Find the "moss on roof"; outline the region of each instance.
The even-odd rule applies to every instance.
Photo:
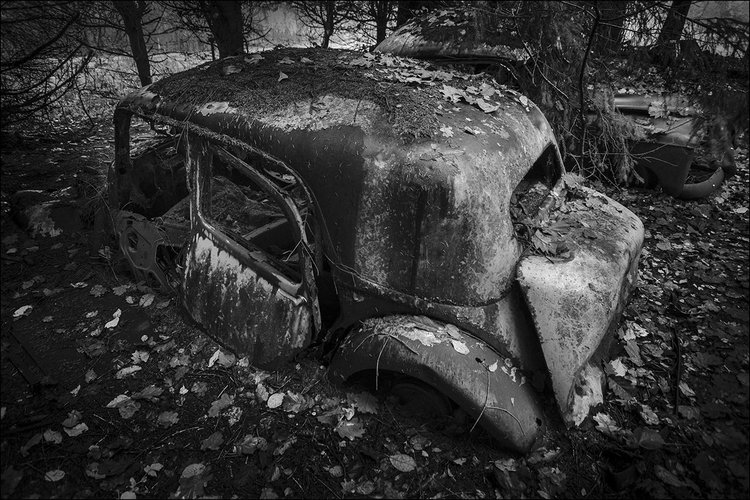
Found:
[[[531,104],[525,97],[497,83],[485,74],[472,75],[432,65],[428,62],[381,53],[369,53],[311,48],[307,49],[282,49],[233,57],[208,63],[171,76],[152,84],[149,90],[158,94],[166,101],[178,104],[189,104],[199,108],[208,103],[225,102],[249,118],[261,121],[273,118],[274,113],[300,102],[315,102],[322,97],[330,95],[346,99],[371,101],[382,109],[394,131],[406,142],[433,137],[441,131],[438,117],[458,106],[470,106],[501,120],[501,113],[510,111],[508,106],[519,105],[528,112]]]
[[[208,63],[168,77],[153,84],[150,89],[168,101],[191,104],[198,107],[209,102],[227,102],[251,118],[261,118],[296,102],[332,95],[358,100],[368,98],[384,110],[397,133],[406,139],[429,137],[436,131],[435,102],[442,99],[439,91],[434,88],[389,78],[378,70],[386,67],[376,56],[348,51],[317,49],[280,49],[271,51],[234,57]],[[402,58],[394,69],[422,70],[426,64]],[[281,72],[288,77],[279,81]]]

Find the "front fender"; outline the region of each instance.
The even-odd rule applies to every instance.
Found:
[[[509,358],[503,357],[483,342],[475,339],[453,325],[440,323],[423,316],[398,315],[366,320],[349,334],[337,351],[328,374],[339,383],[364,370],[384,370],[414,377],[442,392],[475,418],[481,413],[480,424],[504,447],[524,454],[530,449],[540,433],[543,420],[539,396],[525,377]]]

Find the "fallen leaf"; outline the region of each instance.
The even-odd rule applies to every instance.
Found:
[[[653,410],[649,406],[641,404],[640,407],[640,414],[642,418],[647,425],[659,425],[659,418]]]
[[[284,393],[275,393],[268,398],[267,403],[268,408],[274,409],[279,407],[282,405],[284,398]]]
[[[689,419],[695,419],[699,418],[700,414],[700,410],[694,407],[686,405],[678,405],[678,413],[683,417]]]
[[[149,465],[144,468],[144,472],[148,475],[152,477],[156,477],[158,472],[162,470],[164,466],[160,463],[156,462]]]
[[[286,79],[288,79],[288,75],[282,72],[279,72],[279,76],[277,82],[280,82]]]
[[[73,411],[69,412],[67,417],[62,423],[63,427],[71,428],[77,425],[80,421],[82,416],[80,412],[76,410],[71,410]]]
[[[207,438],[201,441],[201,450],[207,449],[210,450],[218,450],[223,442],[223,435],[220,431],[216,431]]]
[[[126,285],[122,285],[112,288],[113,293],[117,296],[121,296],[132,287],[128,284],[124,284]]]
[[[88,426],[84,423],[80,423],[75,426],[71,428],[64,428],[64,430],[68,436],[72,437],[76,437],[88,430]]]
[[[60,444],[62,441],[62,434],[56,431],[49,429],[44,432],[43,437],[46,442],[51,442],[55,444]]]
[[[145,399],[151,402],[157,402],[159,397],[163,393],[163,389],[156,386],[152,384],[143,389],[137,393],[133,394],[132,399]]]
[[[445,125],[440,127],[440,131],[443,136],[447,138],[453,137],[454,133],[452,127]]]
[[[350,420],[343,420],[337,424],[334,429],[340,437],[347,438],[351,441],[364,435],[364,428],[357,418],[354,418]]]
[[[295,393],[291,391],[287,391],[284,397],[282,408],[284,411],[292,413],[297,413],[301,411],[309,406],[307,401],[303,395]]]
[[[640,350],[637,343],[632,340],[625,343],[624,347],[630,358],[638,367],[643,366],[643,362],[640,354]]]
[[[687,397],[694,397],[695,395],[694,391],[688,386],[686,382],[683,381],[679,383],[679,390]]]
[[[105,328],[110,329],[114,328],[119,324],[119,320],[121,315],[121,309],[118,308],[113,314],[113,319],[108,322],[104,325]]]
[[[65,472],[61,470],[57,469],[46,472],[44,477],[45,481],[54,482],[56,482],[60,480],[65,476]]]
[[[651,429],[639,427],[633,433],[633,437],[636,445],[647,450],[655,450],[661,448],[665,443],[659,432]]]
[[[142,296],[139,301],[139,306],[144,307],[144,308],[149,306],[153,303],[155,296],[154,294],[150,293],[149,293]]]
[[[129,399],[121,403],[117,407],[118,411],[123,419],[130,419],[140,408],[140,404],[132,399],[128,398]]]
[[[621,430],[621,429],[612,418],[608,415],[604,413],[597,413],[593,418],[597,424],[596,429],[606,435],[613,436]]]
[[[23,316],[28,316],[33,308],[33,306],[29,305],[24,305],[16,310],[13,314],[14,319],[15,318],[19,318]]]
[[[98,284],[91,288],[89,293],[93,296],[97,297],[101,297],[102,295],[106,294],[107,290],[104,286]]]
[[[217,417],[222,410],[232,405],[234,401],[234,397],[227,394],[228,393],[223,393],[220,398],[212,402],[211,406],[208,413],[208,417]]]
[[[197,396],[202,397],[206,392],[208,388],[206,383],[202,381],[198,381],[200,382],[195,382],[191,388],[190,391],[196,394]]]
[[[247,434],[242,441],[235,444],[234,448],[235,452],[239,452],[243,454],[249,455],[254,453],[257,450],[263,451],[267,449],[267,442],[265,438],[251,435],[252,434]]]
[[[139,371],[143,368],[140,367],[142,366],[135,365],[126,367],[119,370],[115,375],[116,379],[122,379]]]
[[[686,486],[686,483],[677,478],[674,474],[662,466],[658,464],[656,464],[653,469],[656,475],[661,481],[674,487],[681,487]]]
[[[239,66],[230,64],[227,64],[221,67],[221,73],[224,77],[229,75],[238,73],[243,71],[243,68]]]
[[[480,98],[479,100],[478,98],[475,104],[484,112],[487,113],[491,113],[499,109],[500,106],[491,104]]]
[[[165,411],[160,413],[157,419],[157,424],[162,427],[168,428],[177,423],[179,419],[178,417],[178,413],[173,411]]]
[[[20,451],[21,455],[25,457],[28,455],[28,450],[41,442],[43,437],[42,433],[37,433],[30,438],[21,448]]]
[[[134,352],[133,352],[131,356],[131,357],[133,364],[139,364],[143,362],[144,363],[148,361],[150,356],[148,352],[146,351],[142,351],[138,350]]]
[[[236,357],[232,352],[227,353],[220,349],[217,349],[211,357],[208,362],[208,367],[211,368],[215,363],[222,367],[228,368],[234,365],[236,361]]]
[[[111,401],[106,405],[106,408],[115,408],[119,406],[121,404],[130,399],[132,399],[130,397],[124,394],[121,394],[117,396]],[[72,425],[69,426],[71,427],[76,424],[75,423]]]
[[[259,494],[259,499],[264,500],[274,500],[279,498],[277,494],[275,492],[273,488],[269,487],[266,487],[261,490],[260,496]]]
[[[282,64],[295,64],[295,61],[294,61],[288,57],[285,57],[277,63]]]
[[[179,480],[180,485],[177,492],[176,496],[180,498],[196,498],[204,496],[205,492],[204,488],[212,476],[209,474],[210,468],[201,463],[195,463],[187,466],[183,471]]]
[[[337,465],[336,466],[328,467],[324,467],[324,471],[325,469],[332,477],[336,477],[336,478],[344,476],[343,475],[343,470],[341,466]]]
[[[414,459],[410,456],[405,454],[394,454],[389,457],[390,462],[393,466],[395,468],[401,472],[410,472],[416,469],[416,463]]]
[[[276,456],[280,456],[284,454],[291,446],[297,442],[297,436],[290,436],[287,440],[274,450],[273,455]]]
[[[613,375],[621,377],[624,377],[627,372],[627,368],[620,357],[609,362],[609,366]]]
[[[463,355],[467,354],[470,352],[467,346],[463,342],[453,339],[451,339],[452,347],[453,345],[454,350]]]

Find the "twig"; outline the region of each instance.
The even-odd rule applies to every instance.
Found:
[[[514,415],[508,410],[504,408],[499,407],[489,406],[488,409],[497,410],[499,410],[506,413],[514,419],[517,423],[522,433],[522,435],[526,435],[522,425],[516,416]]]
[[[594,2],[595,12],[595,16],[589,37],[588,43],[581,65],[579,77],[579,118],[581,121],[581,135],[579,139],[579,156],[583,162],[584,145],[587,128],[585,105],[584,82],[588,58],[600,19],[600,13],[598,5]]]
[[[681,376],[682,363],[681,362],[681,346],[677,332],[676,328],[673,328],[672,330],[674,342],[676,347],[677,360],[676,361],[676,378],[674,390],[674,405],[673,414],[677,415],[678,411],[679,401],[680,395],[679,397],[680,390],[679,388]]]
[[[325,483],[316,475],[314,475],[312,476],[322,484],[330,491],[334,498],[343,498],[340,496]]]
[[[391,336],[387,336],[381,348],[376,361],[376,371],[375,388],[376,392],[378,390],[379,374],[379,365],[381,356],[385,348],[390,337]]]
[[[489,398],[490,386],[490,371],[484,366],[483,362],[482,365],[485,369],[487,373],[487,384],[484,404],[480,413],[469,431],[471,433],[479,422],[484,413],[487,408]]]

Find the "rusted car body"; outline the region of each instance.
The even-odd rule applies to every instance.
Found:
[[[505,447],[524,452],[534,444],[545,421],[545,393],[569,421],[580,421],[588,405],[601,398],[601,371],[597,365],[633,286],[643,235],[642,223],[627,209],[599,193],[576,185],[564,171],[551,128],[533,102],[482,77],[441,70],[411,59],[341,51],[284,49],[220,60],[168,78],[124,97],[115,111],[116,155],[109,177],[110,198],[122,250],[137,275],[176,289],[187,312],[218,340],[261,367],[276,367],[316,341],[336,347],[328,372],[340,382],[365,373],[414,381],[410,388],[435,388],[474,417]],[[136,148],[135,119],[144,119],[158,134]]]
[[[725,176],[724,158],[719,159],[720,165],[710,177],[699,183],[686,183],[695,155],[695,151],[704,138],[704,125],[696,108],[685,98],[677,95],[653,96],[625,94],[614,96],[614,105],[617,110],[637,124],[645,131],[646,138],[632,143],[629,151],[635,158],[635,169],[648,187],[660,186],[669,195],[683,199],[695,199],[707,196],[720,186]],[[733,156],[725,160],[733,164]]]

